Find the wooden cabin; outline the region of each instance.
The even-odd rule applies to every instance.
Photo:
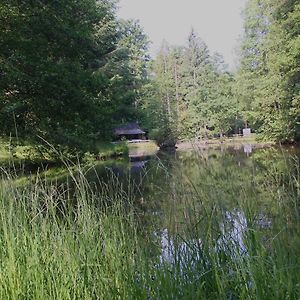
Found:
[[[116,128],[115,127],[114,133],[116,137],[120,140],[126,139],[127,140],[145,140],[146,138],[146,133],[139,127],[138,123],[129,123],[125,124]]]

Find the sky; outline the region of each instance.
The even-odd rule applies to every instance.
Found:
[[[152,43],[150,47],[151,56],[155,57],[164,38],[171,45],[186,45],[189,32],[193,28],[209,47],[211,53],[217,52],[222,54],[230,69],[233,69],[238,64],[237,59],[236,50],[238,46],[238,41],[242,35],[243,29],[242,11],[245,5],[247,0],[120,0],[118,5],[119,7],[118,15],[122,18],[127,19],[138,19]]]

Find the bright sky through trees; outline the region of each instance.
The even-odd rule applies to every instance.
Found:
[[[145,31],[153,43],[151,47],[151,54],[155,56],[163,39],[166,39],[170,44],[177,45],[185,45],[188,34],[192,27],[207,44],[212,52],[216,51],[220,53],[224,56],[226,62],[232,68],[236,65],[235,50],[238,44],[237,40],[242,34],[242,10],[245,6],[246,0],[150,0],[120,0],[119,5],[119,16],[126,19],[130,18],[139,19]]]

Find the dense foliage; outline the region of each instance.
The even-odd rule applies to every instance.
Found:
[[[300,71],[299,67],[300,51],[300,29],[299,25],[300,17],[300,6],[299,1],[292,0],[286,1],[254,0],[249,1],[245,11],[245,34],[242,46],[241,57],[241,65],[237,77],[237,96],[240,101],[242,110],[246,120],[256,129],[266,137],[281,141],[291,141],[299,139],[299,123],[300,91],[299,81]]]
[[[0,5],[0,20],[1,24],[0,39],[0,123],[1,133],[31,139],[41,137],[54,144],[68,145],[77,148],[90,148],[94,141],[109,138],[114,124],[120,122],[120,115],[124,119],[134,119],[134,108],[140,83],[144,79],[146,39],[137,23],[121,21],[116,18],[114,0],[85,0],[39,1],[3,0]]]
[[[153,81],[155,85],[154,96],[152,95],[160,104],[161,110],[165,114],[164,118],[158,117],[162,120],[168,120],[167,124],[171,131],[181,138],[206,137],[217,134],[222,136],[224,133],[235,132],[237,125],[236,121],[237,115],[237,108],[232,94],[233,76],[227,71],[221,56],[217,54],[211,56],[205,43],[196,34],[193,29],[188,38],[188,47],[172,47],[164,42],[158,55],[152,66],[152,71],[154,75]]]
[[[298,1],[291,1],[249,0],[244,12],[244,34],[241,45],[240,54],[240,67],[234,72],[227,72],[221,56],[217,54],[211,55],[206,45],[192,29],[187,41],[187,47],[173,47],[164,42],[158,55],[153,64],[154,81],[156,86],[155,97],[168,122],[168,126],[181,138],[200,138],[226,134],[241,133],[241,129],[249,127],[263,137],[277,141],[294,141],[300,138],[299,110],[300,104],[299,66],[300,40],[300,5]]]
[[[2,0],[0,6],[0,135],[15,136],[24,140],[35,141],[41,138],[55,144],[83,150],[92,150],[96,141],[110,139],[114,126],[129,121],[142,121],[142,126],[150,132],[150,136],[162,142],[169,140],[171,145],[176,138],[194,138],[198,139],[240,133],[242,128],[249,127],[263,137],[279,141],[294,141],[300,138],[300,108],[299,62],[300,45],[299,32],[300,4],[295,0],[249,0],[244,12],[245,29],[240,51],[240,66],[236,72],[229,72],[220,54],[211,54],[205,42],[192,30],[188,37],[186,46],[175,47],[163,42],[159,53],[148,70],[147,38],[138,22],[131,20],[119,20],[116,16],[115,0],[79,0],[46,1]]]

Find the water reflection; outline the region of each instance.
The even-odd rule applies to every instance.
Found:
[[[201,251],[206,247],[207,239],[206,234],[208,226],[211,226],[212,238],[214,242],[214,250],[231,254],[230,249],[237,249],[240,256],[247,255],[251,249],[247,249],[246,236],[253,228],[260,230],[267,239],[277,235],[279,229],[288,224],[295,224],[293,217],[288,210],[288,203],[284,202],[285,192],[284,188],[286,180],[299,177],[293,176],[297,148],[278,148],[257,149],[249,144],[242,147],[219,149],[200,149],[167,153],[160,152],[153,155],[145,152],[130,153],[128,160],[120,161],[101,162],[89,168],[83,172],[94,193],[103,194],[103,181],[109,189],[109,193],[118,193],[130,197],[135,210],[137,229],[146,242],[153,246],[160,263],[180,264],[182,268],[187,267],[187,262],[192,260],[196,261],[201,259]],[[67,185],[69,195],[72,191],[72,180],[66,175],[62,175],[66,170],[63,168],[52,173],[53,187],[63,191],[63,184]],[[299,233],[299,229],[293,225],[294,232]],[[60,180],[55,180],[55,172],[57,176]],[[286,239],[292,237],[286,233]],[[253,217],[249,219],[249,211]]]
[[[236,210],[230,211],[226,211],[225,218],[224,222],[220,224],[221,230],[221,236],[218,242],[219,250],[225,251],[229,248],[233,248],[237,249],[239,254],[243,255],[247,253],[247,249],[244,242],[244,235],[247,228],[247,220],[244,213],[235,209]]]
[[[200,238],[196,238],[185,240],[186,239],[181,239],[176,236],[166,228],[162,230],[154,233],[155,237],[159,238],[161,251],[159,257],[160,264],[177,265],[181,271],[193,267],[196,262],[206,258],[201,256],[204,253],[205,241]],[[232,211],[226,211],[225,213],[224,220],[219,222],[219,227],[220,231],[219,236],[215,241],[213,251],[224,253],[234,259],[240,258],[248,255],[249,253],[245,241],[247,230],[249,230],[248,223],[244,212],[236,209]],[[255,224],[262,229],[270,229],[273,222],[261,213],[256,219]]]
[[[179,263],[181,269],[183,269],[187,266],[185,264],[192,261],[198,261],[202,258],[201,253],[203,252],[204,242],[200,239],[189,239],[188,241],[178,240],[179,239],[173,240],[171,232],[170,234],[167,228],[162,230],[154,235],[160,238],[161,247],[160,262],[163,263],[168,263],[172,265]],[[220,231],[219,238],[216,239],[215,245],[215,251],[220,252],[224,252],[234,256],[237,253],[242,256],[247,254],[248,251],[244,242],[244,236],[247,229],[247,221],[244,213],[240,211],[235,210],[231,212],[227,211],[225,214],[225,218],[223,222],[220,222]]]
[[[179,264],[180,269],[182,270],[187,267],[186,263],[190,263],[190,261],[197,261],[201,259],[201,248],[202,244],[201,239],[196,240],[192,239],[187,242],[183,242],[177,243],[173,240],[171,235],[169,234],[168,229],[165,229],[160,232],[156,234],[161,240],[161,247],[160,262],[161,264],[168,263],[172,265]],[[189,250],[192,248],[200,250],[195,253]]]
[[[252,145],[244,145],[244,154],[245,152],[248,157],[250,153],[251,155],[252,151]]]
[[[223,152],[218,150],[204,151],[189,151],[179,152],[170,159],[163,157],[164,162],[168,165],[166,175],[160,170],[155,170],[156,176],[151,176],[151,182],[146,181],[144,187],[151,185],[152,189],[145,190],[144,199],[148,211],[152,209],[163,212],[156,218],[152,214],[152,223],[156,229],[156,237],[158,237],[161,250],[160,256],[160,262],[167,262],[171,264],[179,263],[183,268],[192,255],[194,260],[201,260],[201,249],[204,247],[206,224],[201,224],[199,220],[205,217],[205,209],[209,209],[214,206],[218,207],[219,213],[212,214],[212,220],[214,228],[215,251],[223,251],[230,255],[237,255],[244,256],[249,254],[245,240],[254,229],[260,231],[265,241],[274,236],[286,226],[284,214],[279,199],[285,195],[283,186],[279,192],[275,189],[289,179],[295,168],[295,158],[294,153],[290,154],[288,148],[280,148],[257,149],[250,147],[238,150],[228,149]],[[150,160],[148,167],[155,162]],[[193,234],[189,234],[192,227]],[[247,218],[250,213],[251,219]],[[240,208],[244,207],[246,211]]]

